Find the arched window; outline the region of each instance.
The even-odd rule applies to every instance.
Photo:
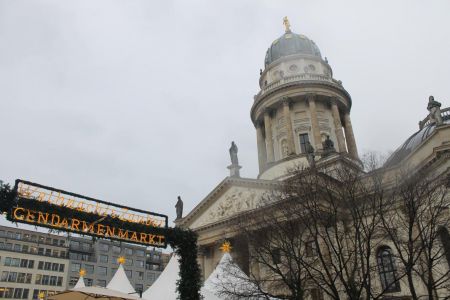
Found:
[[[396,266],[394,257],[390,248],[386,246],[379,248],[377,255],[377,261],[380,277],[381,282],[383,290],[389,292],[393,292],[400,291],[400,287],[399,282],[396,275]]]
[[[444,253],[449,267],[450,269],[450,235],[447,228],[443,227],[440,227],[438,231],[442,244]]]

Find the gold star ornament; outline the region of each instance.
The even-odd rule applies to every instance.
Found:
[[[220,248],[221,251],[225,253],[230,253],[232,248],[232,247],[229,241],[225,241]]]
[[[119,264],[124,264],[126,260],[124,256],[120,256],[117,261]]]
[[[84,277],[86,275],[86,271],[84,269],[80,269],[79,274],[80,277]]]
[[[40,292],[38,295],[39,299],[42,300],[45,298],[45,293],[44,292]]]

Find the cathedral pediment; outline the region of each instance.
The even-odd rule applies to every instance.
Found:
[[[262,196],[274,183],[269,181],[263,180],[236,178],[227,177],[203,200],[185,217],[177,222],[177,225],[189,228],[194,230],[216,224],[227,220],[247,211],[257,208]]]

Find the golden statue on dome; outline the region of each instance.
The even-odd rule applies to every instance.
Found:
[[[286,15],[283,19],[283,23],[285,27],[285,31],[288,32],[292,31],[290,29],[290,23],[287,16]]]

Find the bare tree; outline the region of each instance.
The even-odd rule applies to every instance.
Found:
[[[252,286],[252,295],[235,290],[222,290],[223,294],[241,299],[252,296],[257,298],[300,299],[310,298],[319,299],[324,295],[332,299],[379,299],[393,292],[398,292],[402,282],[407,282],[413,300],[425,295],[418,292],[417,282],[422,282],[429,300],[449,294],[449,268],[445,261],[450,249],[445,250],[443,244],[449,245],[448,237],[449,213],[450,204],[446,185],[441,180],[429,179],[421,174],[401,176],[401,180],[393,181],[389,170],[384,170],[375,156],[371,155],[365,158],[366,167],[364,172],[353,164],[343,162],[330,168],[313,167],[293,170],[290,176],[264,197],[259,208],[240,217],[234,230],[238,230],[248,246],[250,266],[246,279]]]
[[[445,248],[447,242],[443,233],[447,232],[450,224],[449,218],[450,200],[448,193],[448,184],[444,178],[434,178],[428,174],[407,172],[404,170],[395,177],[393,187],[389,197],[389,201],[386,201],[382,220],[383,228],[390,241],[395,248],[398,259],[402,266],[402,271],[406,277],[411,296],[414,300],[425,297],[429,299],[437,299],[444,294],[448,298],[450,291],[450,277],[448,261],[446,256],[448,252]],[[423,283],[423,287],[417,284],[417,279]]]

